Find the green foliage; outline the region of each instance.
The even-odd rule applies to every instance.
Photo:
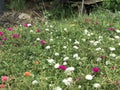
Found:
[[[27,5],[26,4],[26,0],[11,0],[9,4],[6,5],[8,9],[15,10],[24,10],[25,9]]]
[[[120,4],[120,0],[104,0],[103,5],[103,7],[108,9],[114,12],[117,10],[120,10],[119,6]]]

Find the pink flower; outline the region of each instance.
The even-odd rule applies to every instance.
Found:
[[[92,71],[95,73],[99,72],[99,68],[98,67],[94,67],[93,66]]]
[[[63,65],[60,65],[59,68],[61,70],[66,70],[67,67]]]
[[[2,88],[6,87],[5,86],[4,84],[0,84],[0,89],[4,90]]]
[[[3,37],[2,40],[5,41],[8,39],[5,37]]]
[[[44,40],[40,40],[40,44],[43,45],[45,44],[45,41]]]
[[[2,42],[0,42],[0,45],[2,45]]]
[[[13,29],[14,28],[10,27],[6,29],[9,31],[12,31]]]
[[[40,32],[42,30],[38,29],[37,28],[37,32]]]
[[[1,78],[2,82],[6,82],[8,80],[8,76],[2,76]]]
[[[19,34],[13,34],[12,37],[15,38],[19,38]]]
[[[3,34],[3,32],[0,32],[0,36],[4,35]]]
[[[110,26],[109,30],[112,31],[115,29],[111,27]]]

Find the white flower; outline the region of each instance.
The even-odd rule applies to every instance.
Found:
[[[94,85],[93,83],[93,87],[98,88],[102,87],[101,86],[99,83],[95,83]]]
[[[46,46],[45,49],[50,49],[50,46]]]
[[[117,44],[120,46],[120,43]]]
[[[101,61],[102,59],[101,58],[97,58],[96,62],[97,61]]]
[[[56,62],[52,59],[47,59],[48,63],[53,64]]]
[[[72,40],[73,39],[69,39],[70,43]]]
[[[116,39],[112,38],[110,38],[108,39],[114,41]]]
[[[85,41],[87,40],[83,38],[82,41],[86,42]]]
[[[63,61],[67,61],[69,58],[70,57],[64,57]]]
[[[96,41],[92,40],[89,42],[93,44],[93,43]]]
[[[78,58],[78,54],[74,54],[73,57],[74,58]]]
[[[100,51],[101,50],[100,46],[99,48],[96,48],[96,51]]]
[[[112,63],[110,61],[106,61],[106,65],[108,65]]]
[[[52,42],[53,40],[51,37],[50,41]]]
[[[49,29],[47,28],[44,30],[49,31]]]
[[[110,54],[109,55],[109,56],[114,57],[116,57],[116,54],[112,53]]]
[[[120,37],[118,36],[113,36],[117,39],[120,39]]]
[[[62,82],[67,86],[71,86],[70,85],[73,81],[71,77],[70,77],[66,79],[65,80],[64,78]]]
[[[100,41],[96,41],[92,44],[95,46],[99,43],[100,43]]]
[[[78,46],[73,46],[74,49],[78,49]]]
[[[87,75],[84,77],[88,80],[92,80],[93,78],[93,76],[91,75]]]
[[[109,47],[110,51],[114,51],[116,49],[113,47]]]
[[[34,85],[38,84],[38,82],[39,81],[35,80],[33,81],[32,82],[33,86]]]
[[[40,41],[40,38],[36,38],[37,41]]]
[[[50,25],[51,28],[54,28],[52,27],[54,26]]]
[[[67,65],[67,62],[63,62],[63,65]]]
[[[81,86],[81,85],[79,85],[78,87],[80,90]]]
[[[75,68],[73,67],[69,67],[67,68],[66,68],[65,72],[67,75],[71,75],[71,72],[75,70]]]
[[[85,34],[88,34],[88,30],[86,28],[84,31]]]
[[[33,31],[34,30],[30,30],[31,34]]]
[[[104,37],[102,36],[97,37],[100,39],[101,39]]]
[[[59,68],[60,64],[58,63],[54,65],[54,68]]]
[[[55,56],[59,56],[59,52],[58,54],[56,51]]]
[[[64,49],[68,48],[66,47],[68,46],[63,46]]]
[[[75,44],[79,44],[79,43],[76,39],[74,43]]]
[[[120,30],[116,30],[117,33],[120,33]]]
[[[33,26],[31,24],[27,24],[28,27]]]
[[[64,31],[67,31],[67,28],[64,28]]]
[[[62,90],[62,87],[61,89],[58,85],[58,87],[55,87],[54,90]]]

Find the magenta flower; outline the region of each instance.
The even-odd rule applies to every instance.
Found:
[[[59,68],[61,70],[66,70],[67,67],[63,65],[60,65]]]
[[[0,32],[0,36],[4,35],[3,34],[3,32]]]
[[[15,38],[19,38],[19,34],[13,34],[12,37]]]
[[[98,67],[94,67],[93,66],[92,71],[95,73],[99,72],[99,68]]]
[[[40,32],[42,30],[38,29],[37,28],[37,32]]]
[[[97,25],[100,23],[96,22],[94,23]]]
[[[44,40],[40,40],[40,44],[43,45],[45,44],[45,41]]]
[[[6,82],[8,80],[8,76],[2,76],[1,78],[2,82]]]
[[[4,84],[0,84],[0,89],[3,90],[4,87],[5,89],[5,85]]]
[[[24,27],[28,27],[28,23],[24,23]]]
[[[10,27],[6,29],[9,31],[12,31],[13,29],[14,28]]]
[[[5,41],[8,39],[5,37],[3,37],[2,40]]]
[[[109,30],[112,31],[115,29],[111,27],[110,26]]]

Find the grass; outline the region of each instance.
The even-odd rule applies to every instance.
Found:
[[[1,79],[0,83],[5,85],[5,90],[54,90],[52,89],[58,90],[62,90],[54,88],[59,87],[63,90],[80,90],[78,89],[85,90],[119,90],[120,86],[120,76],[119,78],[120,72],[120,61],[119,63],[120,55],[119,57],[120,49],[120,42],[119,37],[120,39],[119,30],[120,32],[119,12],[112,14],[107,12],[103,14],[100,13],[104,11],[97,11],[88,16],[85,15],[80,17],[68,18],[60,20],[49,20],[41,24],[36,21],[29,27],[21,26],[11,27],[14,29],[12,31],[2,28],[0,30],[3,34],[0,37],[0,42],[2,43],[0,46],[0,63],[1,63],[0,67],[1,71],[0,72],[0,76],[7,76],[9,80],[3,81]],[[92,80],[88,80],[85,75],[90,75],[94,78]],[[30,76],[26,76],[24,72],[29,72]],[[64,65],[65,70],[59,67],[60,65]],[[72,67],[73,68],[66,72],[68,67]],[[66,81],[70,76],[73,80]],[[7,38],[7,40],[2,40],[3,36]],[[99,85],[95,87],[93,84],[98,83]],[[91,70],[96,67],[98,71]],[[17,34],[19,36],[14,37],[13,34]],[[39,41],[45,41],[45,44]],[[55,67],[57,63],[58,64],[58,68]],[[40,32],[36,31],[40,28]],[[62,82],[65,78],[66,82]]]

